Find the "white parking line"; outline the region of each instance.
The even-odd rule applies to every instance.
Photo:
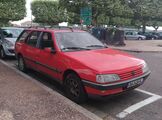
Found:
[[[146,94],[150,95],[152,96],[148,98],[133,105],[127,108],[120,113],[115,116],[119,118],[121,119],[124,118],[128,115],[141,108],[158,100],[162,98],[162,96],[158,95],[155,94],[150,92],[139,89],[137,89],[135,90]]]
[[[156,96],[156,94],[143,90],[139,89],[135,89],[135,90],[140,92],[143,93],[147,94],[151,96]],[[158,94],[158,96],[159,96],[159,95]]]

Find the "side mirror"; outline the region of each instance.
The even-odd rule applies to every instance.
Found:
[[[56,52],[56,50],[52,48],[45,48],[44,50],[45,52],[55,54]]]

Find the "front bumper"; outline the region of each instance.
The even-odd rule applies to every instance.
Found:
[[[8,48],[4,46],[3,47],[4,51],[7,56],[15,56],[15,54],[14,47]]]
[[[149,70],[148,72],[144,74],[141,76],[128,80],[116,83],[108,84],[100,84],[92,82],[86,80],[82,80],[83,84],[85,87],[86,91],[88,94],[92,94],[95,95],[93,94],[104,96],[108,95],[115,94],[126,91],[130,89],[134,89],[139,86],[142,85],[147,78],[150,74],[151,73]],[[127,88],[128,84],[131,82],[136,81],[141,79],[143,79],[143,82],[140,84],[138,84],[130,88]]]

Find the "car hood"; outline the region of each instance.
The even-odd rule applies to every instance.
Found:
[[[126,53],[111,49],[108,48],[108,49],[95,50],[85,51],[70,52],[66,52],[65,55],[66,55],[72,59],[74,59],[79,62],[89,67],[90,68],[95,70],[101,73],[104,73],[116,71],[124,69],[133,68],[131,67],[136,67],[142,64],[143,60],[138,59]]]
[[[11,42],[11,43],[15,45],[15,43],[17,39],[18,38],[5,38],[5,40],[7,40]]]

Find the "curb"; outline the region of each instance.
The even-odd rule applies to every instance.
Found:
[[[63,101],[65,102],[70,106],[75,109],[79,112],[86,116],[88,118],[92,120],[103,120],[103,119],[94,114],[82,107],[83,106],[78,105],[67,98],[58,93],[50,88],[49,88],[46,86],[37,81],[31,77],[22,72],[11,66],[5,62],[1,60],[0,59],[0,63],[2,63],[2,64],[16,72],[18,74],[24,77],[25,78],[29,79],[29,80],[42,88],[48,92],[53,95],[55,95],[65,100]]]
[[[123,51],[130,52],[143,53],[162,53],[162,51],[148,51],[136,50],[132,50],[124,49],[114,48],[110,48],[113,49]]]

